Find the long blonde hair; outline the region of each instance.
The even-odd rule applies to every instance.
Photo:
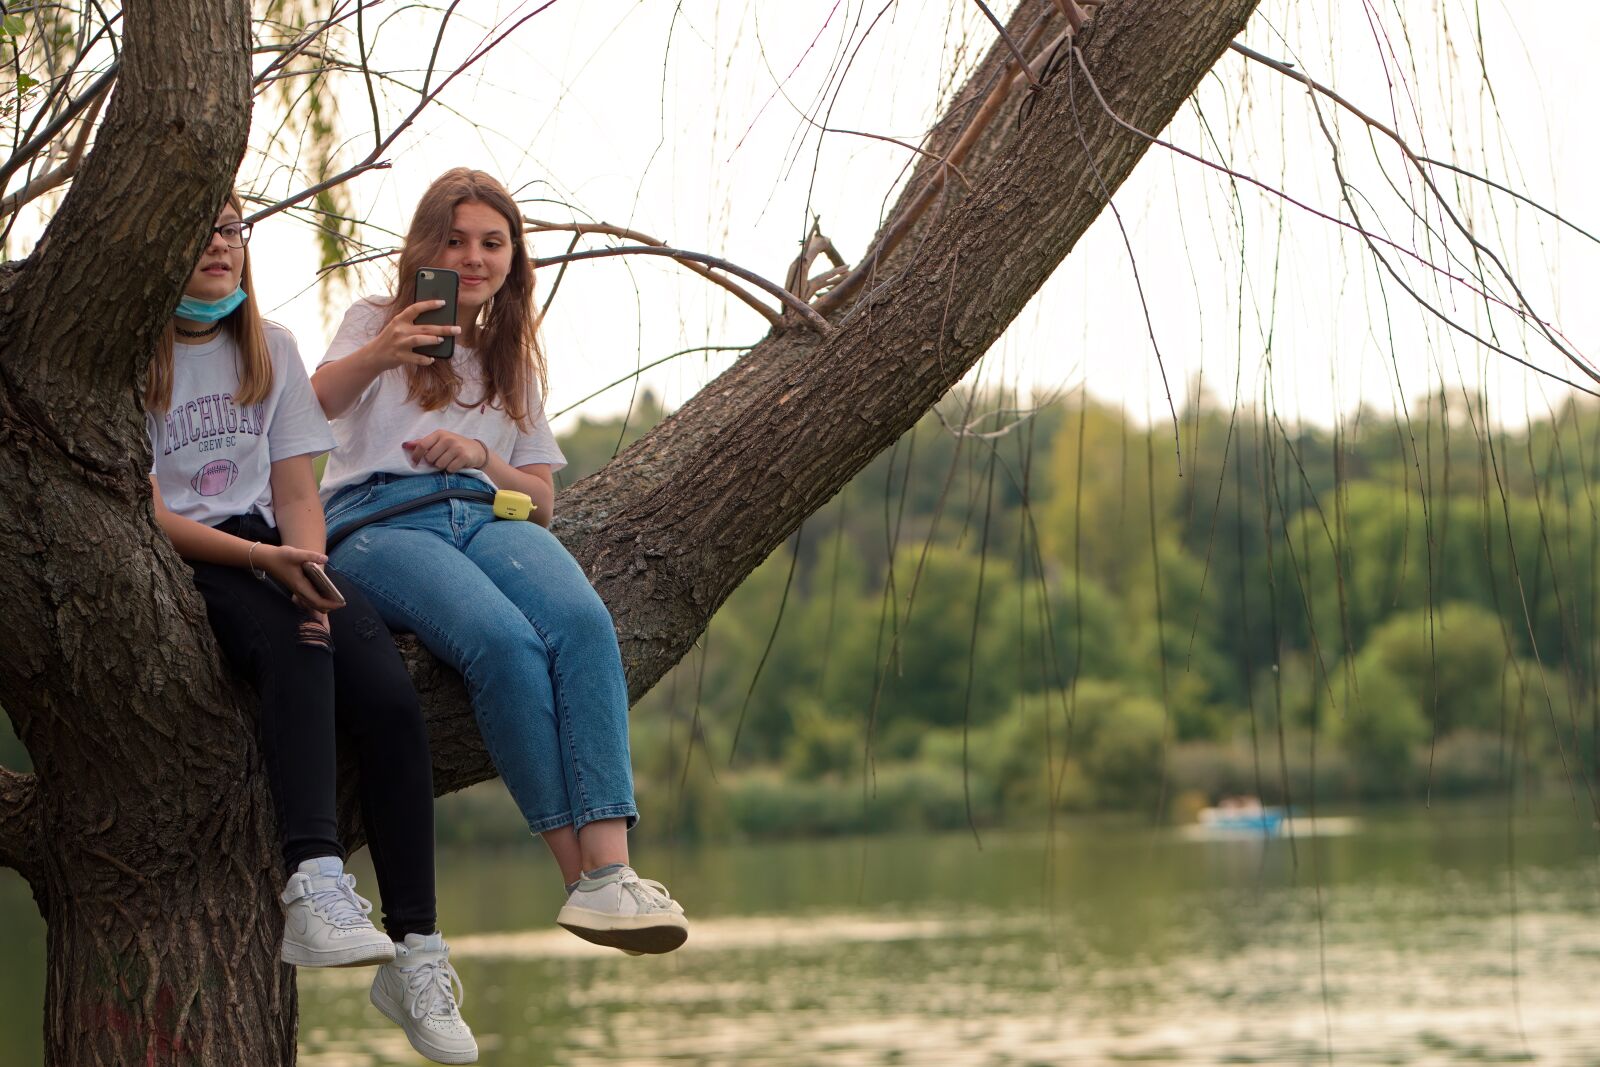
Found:
[[[247,299],[223,320],[223,327],[235,343],[238,353],[240,387],[233,401],[240,406],[255,405],[265,400],[271,392],[273,377],[272,364],[252,283],[248,247],[246,247],[240,281]],[[170,318],[157,342],[155,355],[150,366],[144,400],[146,410],[165,413],[171,405],[174,380],[175,326]],[[227,204],[243,217],[242,203],[235,193],[229,193]]]
[[[499,408],[526,430],[534,413],[529,408],[529,384],[537,381],[542,394],[547,384],[545,360],[537,339],[538,320],[533,301],[533,265],[522,236],[521,214],[509,191],[493,175],[460,166],[444,173],[424,192],[413,215],[398,262],[394,295],[386,309],[390,318],[414,303],[416,270],[434,264],[449,240],[457,205],[480,202],[505,217],[513,256],[506,279],[481,314],[476,348],[483,370],[483,396],[463,405],[487,404]],[[460,401],[462,378],[449,360],[436,360],[426,366],[407,366],[408,400],[417,402],[424,410],[433,411]]]

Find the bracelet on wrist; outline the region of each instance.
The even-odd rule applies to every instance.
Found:
[[[253,562],[253,554],[256,548],[260,547],[260,541],[252,542],[247,554],[247,566],[254,577],[258,580],[266,580],[268,576],[267,572],[263,569],[257,568]]]

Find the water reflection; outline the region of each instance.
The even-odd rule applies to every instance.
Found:
[[[1001,916],[877,919],[861,913],[699,923],[695,939],[670,961],[623,961],[546,931],[460,939],[462,973],[470,987],[493,992],[468,1010],[485,1043],[484,1063],[780,1065],[1021,1065],[1132,1062],[1211,1064],[1324,1063],[1330,1033],[1334,1062],[1432,1064],[1483,1062],[1593,1063],[1600,1048],[1600,1017],[1586,1002],[1600,975],[1600,958],[1573,934],[1600,932],[1591,918],[1569,911],[1524,913],[1515,975],[1507,937],[1469,914],[1407,939],[1392,937],[1394,914],[1327,921],[1326,990],[1314,939],[1316,917],[1293,903],[1274,901],[1278,921],[1235,950],[1222,952],[1202,933],[1191,952],[1129,955],[1114,965],[1082,947],[1094,937],[1063,920],[1057,935],[1076,950],[1050,952],[1046,924]],[[415,1062],[369,1011],[337,1012],[305,1036],[302,1062],[327,1067]],[[365,983],[331,972],[304,983],[305,993],[339,1009],[361,999]],[[1209,926],[1235,903],[1224,893],[1187,917],[1193,927]],[[1388,895],[1377,910],[1419,911],[1420,902]]]
[[[1001,1065],[1310,1063],[1435,1065],[1485,1062],[1600,1063],[1600,872],[1593,829],[1566,809],[1545,817],[1493,808],[1363,815],[1359,825],[1319,819],[1319,837],[1203,841],[1121,820],[1076,824],[1052,841],[1041,835],[945,836],[666,850],[638,857],[641,869],[666,881],[689,908],[694,927],[687,946],[669,957],[632,959],[579,941],[552,925],[561,894],[549,862],[533,848],[441,856],[441,910],[487,1065]],[[368,974],[356,970],[308,972],[302,980],[301,1062],[312,1067],[381,1067],[422,1062],[366,1001]],[[40,992],[10,975],[0,1046],[36,1063]],[[0,942],[19,946],[26,981],[39,982],[42,949],[15,883],[0,883]]]
[[[1399,1063],[1531,1062],[1578,1065],[1600,1062],[1600,1012],[1590,1009],[1589,991],[1600,987],[1600,941],[1593,839],[1571,815],[1516,820],[1509,854],[1505,812],[1490,810],[1379,817],[1369,822],[1323,818],[1288,838],[1204,839],[1122,823],[1078,827],[1052,844],[1037,835],[996,835],[979,852],[969,836],[812,843],[681,854],[669,882],[696,919],[690,943],[672,957],[633,961],[581,943],[548,925],[556,894],[513,894],[511,906],[534,921],[452,933],[463,978],[483,995],[466,1006],[490,1064],[931,1065]],[[317,1016],[328,1043],[307,1035],[303,1063],[413,1063],[363,1005],[364,985],[330,975]],[[503,886],[543,877],[536,857],[499,857],[479,874]]]

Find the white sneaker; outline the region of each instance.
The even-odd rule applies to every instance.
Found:
[[[335,856],[304,860],[289,880],[280,897],[286,908],[280,959],[292,965],[316,967],[341,967],[377,964],[395,958],[394,944],[384,933],[374,928],[367,916],[373,906],[354,892],[355,876],[343,872],[342,863]]]
[[[464,1001],[464,989],[448,958],[449,950],[440,933],[428,935],[407,934],[404,942],[395,944],[396,959],[379,967],[371,985],[370,1000],[384,1015],[401,1027],[413,1048],[427,1059],[446,1064],[469,1064],[477,1062],[478,1049],[470,1028],[460,1016],[458,1004]]]
[[[666,953],[680,947],[687,938],[687,922],[682,908],[659,882],[640,878],[630,866],[623,866],[597,879],[582,878],[557,916],[558,925],[591,942],[620,949],[633,955]]]

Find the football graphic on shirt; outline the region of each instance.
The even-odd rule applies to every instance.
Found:
[[[210,497],[219,495],[227,490],[238,478],[238,468],[231,460],[219,459],[206,463],[191,480],[191,486],[201,497]]]

